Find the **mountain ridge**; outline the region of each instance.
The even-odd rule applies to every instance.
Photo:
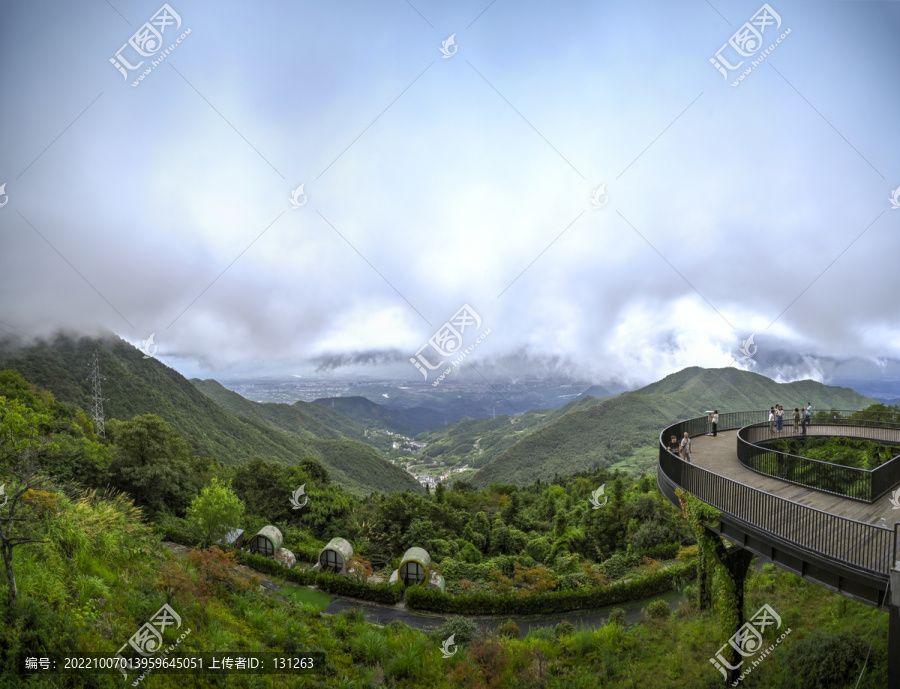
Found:
[[[316,432],[327,435],[319,422],[297,432],[283,430],[262,416],[243,416],[223,408],[175,370],[153,358],[145,359],[142,352],[120,338],[110,334],[99,338],[60,334],[49,340],[40,340],[30,345],[16,346],[9,342],[0,342],[0,369],[13,369],[33,384],[52,392],[58,400],[87,410],[91,409],[90,363],[93,351],[97,351],[101,372],[106,418],[128,419],[141,414],[153,413],[164,419],[201,455],[213,457],[226,464],[244,464],[257,457],[294,466],[307,456],[315,457],[325,465],[335,482],[360,495],[370,491],[423,490],[411,475],[387,461],[371,446],[334,431],[333,437],[319,437]]]

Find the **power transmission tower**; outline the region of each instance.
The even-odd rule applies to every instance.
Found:
[[[104,399],[101,393],[101,376],[99,370],[98,352],[94,350],[92,358],[91,372],[92,390],[92,415],[97,435],[101,437],[105,437],[105,427],[103,407],[103,403]]]

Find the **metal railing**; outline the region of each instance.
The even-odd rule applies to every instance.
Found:
[[[851,418],[831,417],[824,423],[812,423],[807,428],[786,426],[780,431],[773,432],[767,422],[745,426],[738,431],[737,454],[739,461],[752,470],[799,485],[869,503],[874,502],[900,481],[900,453],[874,469],[857,468],[804,457],[781,451],[769,446],[772,440],[811,437],[846,437],[900,445],[900,424],[876,421],[858,421]]]
[[[671,483],[717,509],[722,513],[772,535],[778,539],[868,573],[887,576],[893,562],[894,531],[890,529],[835,515],[785,499],[735,481],[683,460],[667,450],[665,442],[672,435],[681,438],[686,430],[691,437],[708,433],[708,417],[703,416],[676,423],[661,431],[659,443],[659,468]],[[719,430],[724,431],[767,420],[767,411],[733,412],[719,414]]]

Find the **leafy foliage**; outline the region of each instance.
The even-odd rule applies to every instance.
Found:
[[[187,520],[192,526],[196,532],[202,535],[205,543],[210,544],[217,541],[223,537],[229,529],[234,528],[240,523],[244,513],[244,505],[227,485],[220,484],[218,478],[213,477],[212,482],[201,490],[201,494],[195,497],[187,511]]]
[[[647,605],[646,612],[647,617],[654,619],[664,619],[670,616],[671,610],[668,602],[662,599],[656,599]]]
[[[831,633],[817,629],[793,645],[785,654],[784,667],[790,670],[783,673],[780,686],[786,689],[839,689],[858,675],[860,667],[868,652],[868,645],[861,639],[846,633]]]

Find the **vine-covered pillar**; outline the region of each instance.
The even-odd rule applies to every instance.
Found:
[[[744,624],[744,598],[745,582],[753,556],[751,552],[739,547],[727,548],[719,535],[706,527],[707,536],[712,542],[711,554],[717,565],[717,605],[723,631],[731,631],[732,635],[739,634]],[[725,681],[726,687],[737,681],[740,675],[740,666],[743,659],[738,651],[733,645],[729,644],[731,651],[731,658],[728,664],[729,674]]]
[[[701,611],[712,607],[712,599],[713,577],[715,566],[714,552],[716,536],[710,536],[703,524],[704,521],[717,521],[719,511],[680,489],[676,489],[676,493],[679,499],[683,515],[697,540],[698,548],[697,574],[698,606]]]
[[[891,595],[888,608],[889,616],[888,641],[888,689],[900,689],[900,570],[896,569],[897,564],[895,561],[895,568],[891,569],[889,586]]]

